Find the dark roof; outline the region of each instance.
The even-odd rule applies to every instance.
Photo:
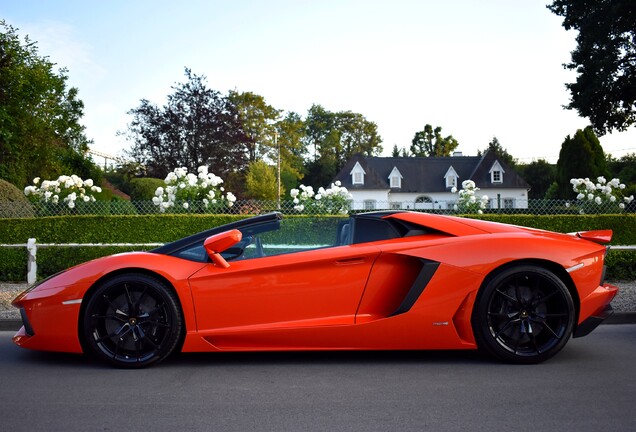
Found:
[[[529,184],[511,168],[496,156],[494,152],[487,151],[483,156],[427,157],[367,157],[358,154],[349,159],[333,181],[339,180],[343,186],[350,190],[379,189],[390,189],[389,176],[394,167],[398,168],[403,178],[399,192],[447,192],[445,176],[451,165],[459,177],[458,188],[461,188],[461,182],[469,179],[474,181],[477,187],[482,189],[495,188],[512,189],[516,188],[529,189]],[[364,185],[352,185],[352,178],[350,174],[357,161],[366,172]],[[490,170],[497,160],[504,171],[503,184],[491,184]]]

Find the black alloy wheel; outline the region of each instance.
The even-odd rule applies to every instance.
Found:
[[[101,284],[91,295],[84,310],[83,321],[83,330],[84,342],[90,352],[99,358],[119,367],[126,368],[140,368],[159,362],[171,354],[180,342],[183,331],[183,317],[175,294],[161,280],[145,275],[132,273],[119,275]]]
[[[576,314],[572,297],[562,280],[546,269],[538,266],[525,265],[506,269],[491,279],[478,295],[472,317],[473,330],[478,347],[503,361],[522,364],[539,363],[553,356],[563,348],[572,334]]]

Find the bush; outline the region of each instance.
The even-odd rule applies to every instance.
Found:
[[[606,277],[610,280],[636,280],[636,251],[629,251],[611,250],[606,259],[607,271]]]
[[[154,214],[155,215],[88,216],[61,216],[25,219],[20,218],[4,219],[0,222],[0,243],[19,244],[25,243],[30,238],[36,238],[39,243],[139,243],[170,242],[195,233],[245,218],[241,215],[212,215],[192,214],[188,215]],[[636,215],[625,215],[567,215],[545,216],[511,215],[481,215],[479,219],[519,225],[560,232],[569,232],[599,229],[614,229],[613,245],[636,245]],[[43,248],[38,250],[38,276],[42,278],[68,267],[94,258],[133,249],[129,247],[115,248],[107,247],[87,247],[83,248]],[[0,248],[0,280],[24,280],[26,273],[26,248]],[[608,269],[607,277],[611,279],[636,279],[636,251],[610,251],[607,260]],[[312,228],[306,231],[306,237],[315,235],[315,239],[307,239],[318,244],[325,243],[325,234],[333,224],[332,217],[285,216],[292,230],[306,230],[305,220],[311,219]],[[128,202],[112,202],[111,205],[119,204],[132,205]]]
[[[27,199],[22,191],[12,184],[4,180],[0,179],[0,217],[31,217],[34,215],[34,211],[28,199]]]
[[[129,181],[128,187],[129,191],[128,193],[131,197],[131,201],[151,201],[154,196],[155,198],[155,192],[158,187],[165,187],[165,183],[164,180],[156,178],[134,178]]]

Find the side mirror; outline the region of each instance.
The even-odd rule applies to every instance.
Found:
[[[204,246],[211,260],[217,265],[223,268],[227,268],[231,265],[219,254],[242,240],[242,233],[238,230],[234,229],[229,231],[224,232],[208,237],[204,242]]]

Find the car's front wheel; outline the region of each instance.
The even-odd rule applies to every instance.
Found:
[[[507,268],[493,277],[482,289],[478,295],[473,312],[472,319],[473,332],[479,348],[504,361],[525,364],[542,362],[553,356],[564,347],[572,333],[576,314],[571,294],[561,279],[543,267],[528,265]]]
[[[144,367],[162,360],[172,353],[178,345],[183,331],[183,318],[175,294],[159,279],[141,274],[132,273],[119,275],[107,280],[98,287],[87,300],[83,318],[83,330],[84,344],[88,350],[99,358],[119,367],[132,368]]]

